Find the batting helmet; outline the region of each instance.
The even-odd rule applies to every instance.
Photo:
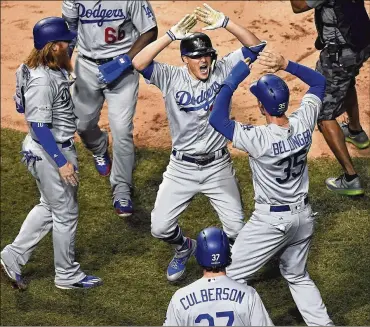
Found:
[[[228,266],[231,262],[231,256],[229,242],[228,238],[224,231],[218,228],[214,227],[210,227],[201,231],[198,236],[197,239],[196,258],[199,265],[206,268],[220,268]]]
[[[213,48],[212,43],[210,39],[206,34],[202,33],[196,32],[182,39],[180,45],[180,51],[182,56],[194,57],[197,56],[211,54],[212,58],[216,58],[217,54],[215,49]]]
[[[250,86],[250,90],[257,98],[262,104],[267,112],[272,116],[280,116],[284,114],[288,108],[289,98],[289,89],[286,83],[279,77],[275,75],[271,74],[266,74],[257,81]]]
[[[63,18],[57,17],[49,17],[41,20],[36,23],[33,29],[34,42],[34,46],[37,50],[41,50],[46,44],[50,42],[61,41],[71,42],[77,35],[77,33],[69,30],[69,28],[66,22]]]

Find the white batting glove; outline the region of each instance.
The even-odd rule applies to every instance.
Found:
[[[169,31],[167,31],[167,35],[174,41],[176,40],[180,40],[186,37],[189,33],[192,28],[196,25],[197,21],[196,16],[193,14],[188,14],[182,18],[177,24],[171,27]]]
[[[224,28],[227,26],[229,19],[225,14],[214,9],[208,5],[209,4],[204,3],[204,8],[198,7],[194,10],[194,12],[198,20],[204,23],[209,26],[204,27],[202,30],[212,30],[223,27]]]

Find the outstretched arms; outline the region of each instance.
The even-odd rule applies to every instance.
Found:
[[[326,78],[320,73],[310,68],[291,61],[289,61],[279,54],[274,53],[270,51],[265,50],[259,54],[258,59],[261,64],[267,67],[266,72],[270,73],[274,73],[280,70],[284,70],[298,77],[304,82],[310,86],[309,90],[307,92],[315,95],[322,101],[324,97],[325,93],[326,83]]]
[[[202,29],[205,30],[212,30],[223,27],[236,37],[245,47],[259,44],[263,42],[250,31],[230,20],[225,14],[214,9],[205,3],[203,8],[198,6],[194,11],[194,12],[198,20],[208,25]]]
[[[166,34],[147,46],[138,53],[132,61],[133,67],[139,71],[142,71],[151,64],[155,57],[165,48],[173,41],[183,39],[196,24],[196,19],[195,15],[186,15],[183,19],[173,26],[171,28]]]

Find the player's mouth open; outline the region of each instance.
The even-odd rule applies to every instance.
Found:
[[[200,72],[203,74],[208,74],[208,65],[206,64],[202,65],[200,67]]]

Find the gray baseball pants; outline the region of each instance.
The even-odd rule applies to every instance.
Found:
[[[21,274],[21,267],[27,263],[32,253],[38,244],[49,231],[52,231],[54,255],[55,275],[55,283],[61,285],[67,285],[75,283],[83,279],[85,275],[80,269],[79,263],[75,261],[75,239],[78,217],[77,188],[65,184],[60,177],[58,169],[55,163],[43,149],[42,146],[37,143],[27,134],[22,146],[22,151],[30,151],[42,160],[30,160],[27,167],[29,171],[36,180],[37,186],[40,192],[40,203],[33,208],[27,216],[18,234],[13,243],[6,246],[1,253],[1,257],[5,264],[17,273]],[[74,145],[71,147],[60,149],[66,159],[77,167],[77,157]]]

